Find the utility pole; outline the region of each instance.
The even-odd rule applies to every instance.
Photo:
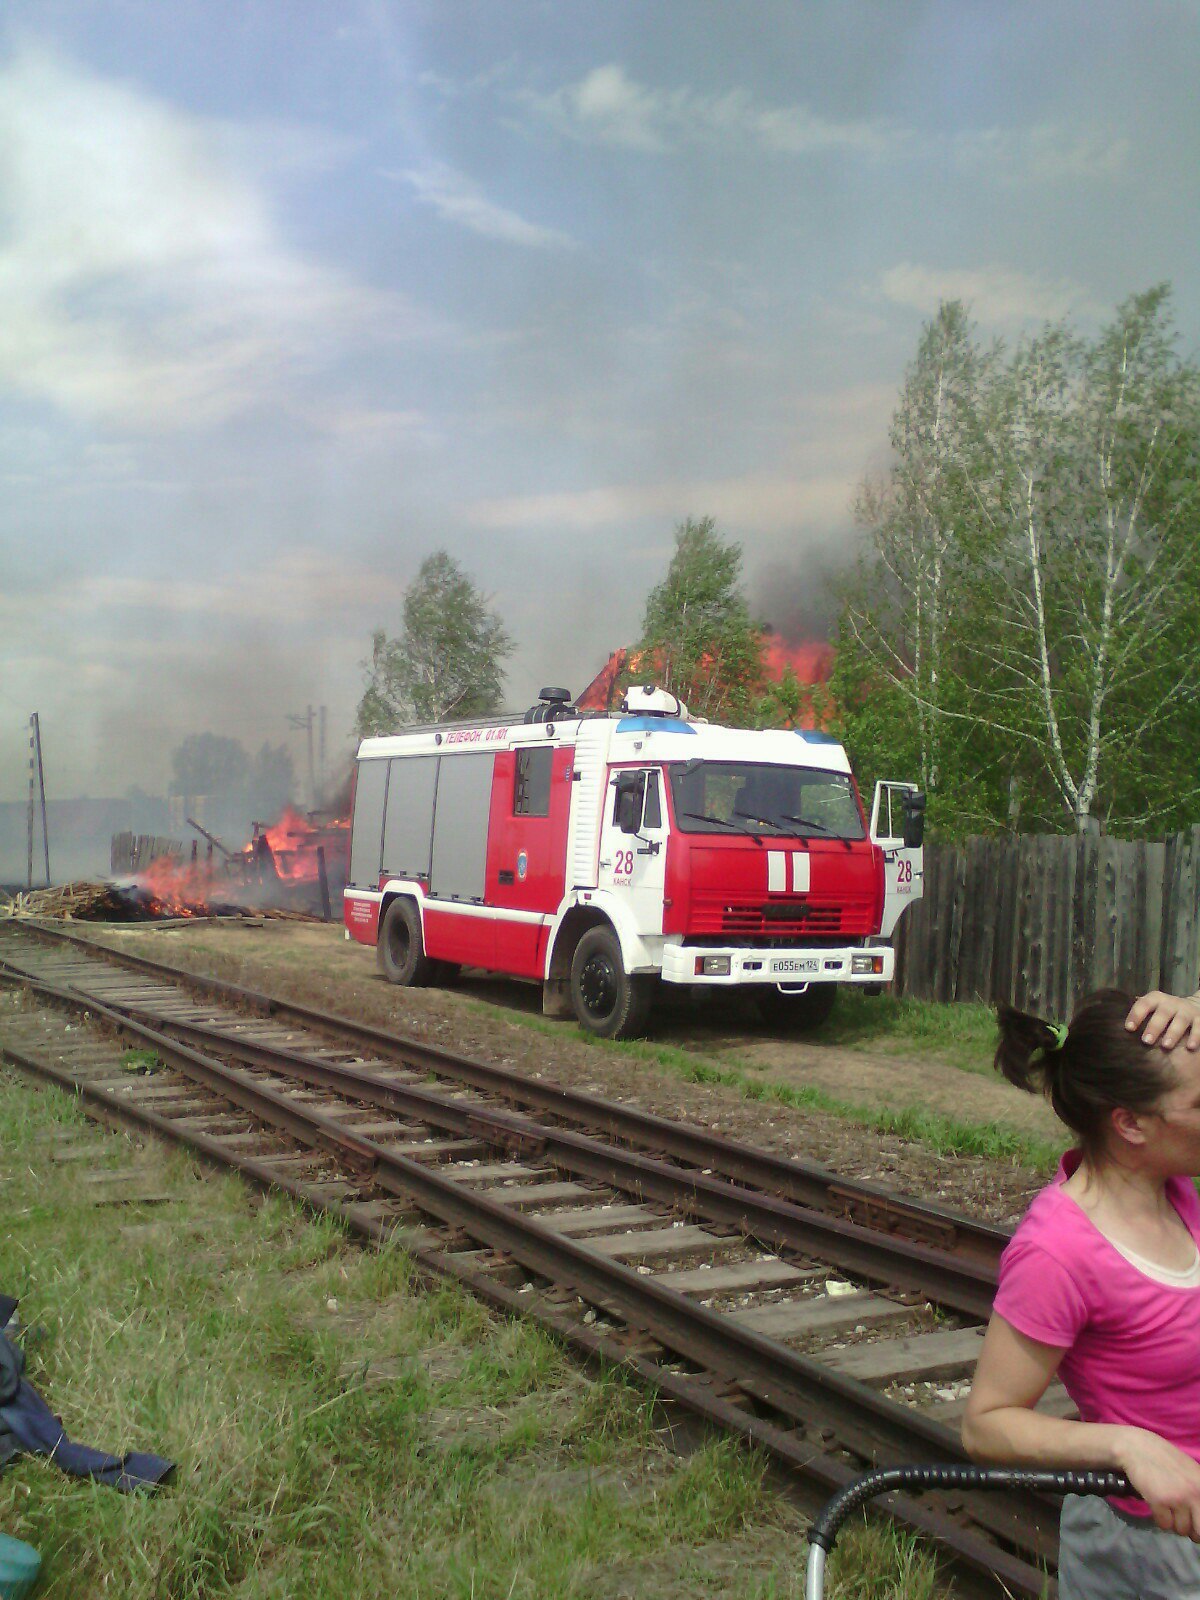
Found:
[[[324,704],[319,709],[319,723],[318,770],[321,796],[324,801],[327,782],[326,745],[327,715],[327,708]]]
[[[31,891],[33,884],[33,857],[35,802],[35,766],[34,717],[30,716],[29,759],[28,767],[29,773],[27,815],[27,889]]]
[[[287,720],[293,728],[306,731],[307,739],[308,806],[310,810],[316,809],[316,787],[314,763],[314,709],[310,703],[304,715],[296,714],[288,714]]]
[[[35,795],[40,801],[40,814],[46,886],[51,886],[48,841],[47,813],[41,743],[39,714],[35,711],[30,717],[29,760],[29,787],[27,817],[27,888],[33,889],[33,864],[35,821]]]

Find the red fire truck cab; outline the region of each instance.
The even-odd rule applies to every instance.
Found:
[[[673,694],[651,687],[628,690],[618,715],[579,713],[564,690],[547,690],[525,718],[424,727],[361,742],[344,915],[348,937],[377,946],[379,967],[391,981],[407,986],[436,982],[465,965],[542,981],[545,1013],[576,1016],[583,1027],[606,1037],[630,1037],[644,1028],[657,984],[750,988],[769,1021],[810,1029],[827,1017],[842,983],[878,990],[894,977],[891,935],[904,908],[922,895],[923,797],[908,783],[880,783],[868,821],[842,745],[825,733],[803,730],[750,731],[694,721]]]

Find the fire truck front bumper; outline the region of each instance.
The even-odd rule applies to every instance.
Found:
[[[662,950],[662,981],[679,984],[713,986],[771,985],[787,989],[804,990],[809,984],[830,982],[868,986],[886,984],[893,980],[895,957],[893,947],[882,943],[841,948],[774,948],[693,946],[667,943]]]

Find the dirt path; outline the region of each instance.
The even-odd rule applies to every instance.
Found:
[[[994,1079],[937,1061],[800,1041],[791,1042],[747,1036],[724,1045],[719,1040],[697,1046],[716,1059],[730,1058],[768,1080],[796,1086],[811,1084],[845,1100],[895,1108],[915,1104],[961,1121],[1003,1123],[1023,1132],[1052,1140],[1058,1136],[1059,1125],[1045,1102]]]
[[[340,927],[269,922],[261,927],[212,924],[157,934],[146,926],[104,930],[105,941],[148,957],[247,984],[528,1073],[634,1101],[646,1109],[693,1121],[731,1136],[826,1164],[848,1176],[870,1177],[1002,1222],[1013,1222],[1045,1177],[1014,1164],[940,1155],[924,1145],[877,1133],[838,1116],[747,1098],[738,1087],[688,1082],[676,1067],[655,1061],[650,1051],[597,1046],[583,1038],[573,1023],[544,1024],[536,986],[471,977],[454,989],[397,990],[377,976],[373,951],[343,938]],[[744,1002],[729,1001],[699,1008],[676,1004],[664,1007],[650,1044],[670,1045],[716,1065],[735,1065],[753,1079],[821,1089],[840,1099],[890,1111],[918,1107],[982,1125],[997,1123],[1055,1140],[1057,1124],[1043,1103],[986,1076],[934,1060],[764,1036]]]

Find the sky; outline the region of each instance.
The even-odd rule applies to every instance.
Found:
[[[887,424],[922,325],[944,297],[965,299],[983,337],[1015,340],[1053,318],[1093,331],[1128,294],[1170,280],[1183,352],[1199,349],[1200,6],[1159,0],[1011,3],[512,0],[7,0],[0,14],[0,801],[25,795],[28,713],[40,712],[50,797],[164,791],[173,747],[198,731],[303,749],[288,715],[327,704],[332,754],[348,749],[372,628],[398,631],[404,592],[425,555],[446,547],[487,594],[514,638],[508,701],[523,707],[549,682],[578,691],[637,629],[648,589],[664,575],[680,519],[708,514],[744,548],[747,593],[761,617],[793,635],[821,630],[827,576],[854,553],[854,487],[887,461]]]

